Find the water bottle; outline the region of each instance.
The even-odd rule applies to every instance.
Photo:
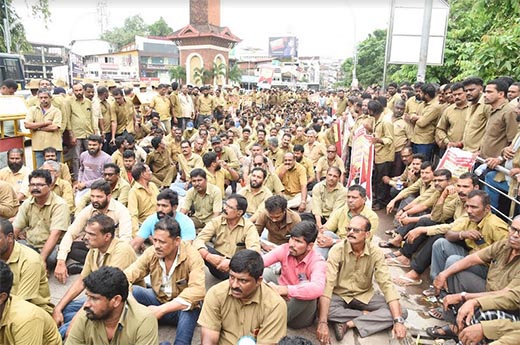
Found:
[[[401,191],[403,188],[403,183],[399,177],[396,183],[396,190]]]
[[[478,168],[474,170],[474,172],[477,176],[481,176],[483,173],[487,168],[487,164],[481,164]]]

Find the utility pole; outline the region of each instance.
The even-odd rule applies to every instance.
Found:
[[[417,80],[418,81],[424,82],[425,80],[427,61],[429,40],[431,23],[433,3],[433,0],[425,0],[422,31],[420,51],[418,67]]]
[[[3,20],[4,37],[7,53],[11,53],[11,36],[10,29],[9,14],[6,0],[3,0],[3,4],[5,16]]]

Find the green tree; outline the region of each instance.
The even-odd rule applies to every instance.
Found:
[[[19,53],[32,49],[26,39],[25,30],[23,23],[12,4],[12,0],[8,0],[0,2],[0,24],[2,28],[0,31],[0,52],[6,52],[7,48],[5,43],[4,26],[5,11],[4,4],[7,6],[7,10],[9,21],[9,29],[11,40],[11,44],[10,48],[13,53]],[[31,11],[32,17],[44,19],[45,26],[52,15],[49,9],[49,0],[36,0],[30,5],[27,3]]]
[[[113,45],[116,50],[120,50],[124,46],[134,41],[136,35],[144,36],[148,36],[148,27],[145,23],[143,19],[140,15],[134,15],[134,16],[126,18],[122,27],[117,27],[111,30],[107,31],[101,35],[101,39],[105,40],[109,42]]]
[[[162,16],[159,19],[148,27],[149,34],[153,36],[167,36],[173,32],[173,30],[166,22]]]
[[[223,80],[226,76],[226,72],[227,70],[226,65],[225,63],[221,63],[213,62],[211,73],[213,77],[215,82],[218,83]]]
[[[182,66],[175,66],[169,70],[170,78],[173,80],[177,81],[182,84],[186,79],[186,69]]]
[[[212,78],[213,78],[213,74],[212,71],[207,69],[203,67],[195,67],[194,70],[194,82],[198,85],[200,85],[209,84]]]
[[[228,80],[234,83],[240,84],[242,76],[242,71],[237,64],[234,64],[230,69],[229,67],[228,76]]]

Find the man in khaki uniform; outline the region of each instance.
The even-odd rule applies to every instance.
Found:
[[[322,225],[325,224],[332,212],[344,206],[347,200],[347,191],[339,181],[342,174],[341,170],[338,167],[332,166],[327,169],[324,180],[318,183],[313,187],[312,194],[312,214],[314,215],[318,228],[321,229]]]
[[[183,116],[183,111],[179,96],[179,82],[172,82],[171,87],[172,87],[172,91],[169,98],[171,105],[171,114],[174,124],[183,131],[186,129],[187,122]]]
[[[299,213],[305,211],[307,206],[307,175],[304,167],[295,161],[294,153],[286,153],[284,156],[284,164],[280,166],[276,169],[276,173],[280,179],[285,188],[283,194],[288,200],[288,208],[298,208]]]
[[[268,189],[264,187],[264,183],[267,173],[263,168],[259,167],[254,167],[249,176],[249,185],[242,188],[238,193],[243,196],[247,199],[248,203],[248,207],[246,212],[245,217],[249,219],[254,223],[258,214],[265,209],[265,200],[273,195]]]
[[[181,240],[179,223],[170,217],[165,217],[155,224],[153,237],[154,246],[149,248],[141,255],[137,261],[124,271],[129,281],[132,285],[150,275],[152,288],[145,288],[134,285],[132,293],[135,299],[140,303],[147,306],[161,323],[177,326],[175,342],[181,344],[191,344],[195,327],[200,311],[200,306],[205,294],[205,278],[202,259],[191,245]]]
[[[405,102],[401,100],[395,101],[392,118],[394,137],[394,147],[395,157],[394,161],[392,174],[388,176],[398,176],[402,174],[405,169],[406,164],[404,164],[403,158],[401,155],[401,151],[406,147],[410,147],[410,142],[413,131],[413,129],[408,121],[405,120],[403,116],[405,107]],[[410,150],[409,154],[412,155],[412,151]]]
[[[115,134],[115,129],[117,125],[117,120],[112,108],[109,102],[108,103],[109,92],[107,88],[103,86],[97,87],[97,97],[93,100],[92,104],[92,108],[93,116],[96,121],[97,118],[97,124],[99,129],[99,133],[104,139],[103,150],[109,154],[114,150],[110,145],[112,141],[112,135]]]
[[[77,345],[81,344],[94,345],[109,345],[115,342],[119,344],[131,344],[154,345],[158,344],[158,323],[152,312],[147,308],[134,300],[128,298],[129,290],[129,283],[124,273],[118,267],[103,266],[83,279],[87,297],[83,309],[79,312],[72,325],[68,336],[65,345]],[[119,321],[115,326],[112,318]]]
[[[40,89],[38,93],[39,102],[36,106],[29,108],[25,119],[24,126],[28,129],[30,129],[32,134],[31,139],[31,145],[36,158],[36,166],[39,167],[43,164],[44,158],[43,149],[50,146],[55,147],[58,151],[62,151],[62,141],[60,128],[62,123],[62,115],[60,110],[51,105],[52,94],[50,90],[44,89]]]
[[[444,110],[437,124],[436,131],[436,141],[441,149],[440,156],[442,157],[446,149],[450,147],[455,147],[462,148],[463,142],[464,129],[466,125],[466,119],[469,108],[465,91],[462,83],[456,83],[451,86],[452,94],[456,102]]]
[[[464,80],[463,84],[469,106],[469,107],[465,121],[466,125],[464,130],[463,139],[463,150],[471,152],[477,152],[480,148],[488,120],[492,108],[488,104],[484,104],[482,95],[483,93],[483,80],[478,77],[471,77]]]
[[[287,333],[287,308],[285,302],[278,293],[262,281],[262,277],[264,266],[262,258],[259,253],[251,250],[243,250],[234,255],[230,262],[230,276],[229,281],[224,281],[212,287],[206,296],[201,314],[198,322],[201,327],[201,337],[203,343],[218,344],[236,344],[240,338],[247,336],[253,337],[258,344],[276,344]]]
[[[151,142],[154,150],[147,155],[146,164],[150,167],[152,174],[151,182],[160,188],[169,188],[177,174],[177,169],[171,157],[170,153],[161,135],[153,138]]]
[[[163,84],[160,84],[157,89],[158,93],[152,100],[150,104],[150,108],[148,114],[144,114],[147,116],[151,113],[152,109],[159,113],[160,119],[165,128],[168,134],[171,130],[171,122],[172,118],[171,113],[171,103],[170,99],[167,95],[167,85]]]
[[[24,150],[17,148],[10,148],[7,153],[7,167],[0,169],[0,180],[4,181],[10,184],[16,193],[18,200],[22,201],[26,197],[20,191],[23,183],[27,178],[30,172],[24,164]]]
[[[311,129],[308,130],[306,135],[307,139],[307,143],[304,146],[304,153],[305,157],[309,158],[315,165],[321,157],[326,156],[326,147],[321,143],[317,141],[317,134],[315,130]]]
[[[327,152],[326,156],[320,158],[317,163],[316,168],[316,181],[319,182],[324,180],[330,167],[335,167],[339,169],[340,173],[340,180],[341,184],[344,184],[345,178],[345,165],[343,161],[337,154],[337,149],[335,145],[329,145],[327,148]]]
[[[62,344],[57,328],[49,314],[36,306],[23,300],[20,296],[11,296],[11,291],[13,284],[13,274],[6,263],[0,261],[0,344],[35,344],[58,345]]]
[[[129,192],[128,203],[128,209],[130,212],[132,219],[132,238],[136,234],[140,226],[146,219],[149,216],[155,212],[157,199],[156,198],[159,193],[158,187],[151,181],[152,177],[152,171],[146,164],[138,163],[132,168],[132,175],[134,179],[134,182]]]
[[[218,279],[223,280],[229,278],[229,262],[231,257],[238,251],[246,248],[260,252],[260,245],[259,236],[254,224],[244,217],[247,207],[247,199],[241,195],[233,194],[224,202],[224,210],[222,215],[214,218],[205,226],[194,241],[193,245],[199,252],[211,274]],[[207,246],[206,242],[213,242],[213,246]]]
[[[32,249],[17,242],[14,237],[13,225],[7,219],[0,219],[0,243],[2,243],[0,250],[0,259],[4,261],[9,265],[14,277],[14,281],[11,292],[21,298],[41,308],[51,315],[53,307],[50,300],[50,292],[46,270],[40,255]]]
[[[197,125],[200,126],[200,124],[204,123],[206,119],[212,119],[213,112],[216,107],[216,103],[214,97],[209,94],[209,86],[205,86],[201,88],[202,95],[198,97],[195,103],[195,107],[197,116],[196,121],[197,119]]]
[[[0,181],[0,217],[8,219],[14,217],[18,211],[19,206],[19,202],[16,194],[14,190],[10,184],[4,181]]]
[[[66,202],[51,191],[52,177],[48,171],[40,170],[35,170],[29,176],[29,187],[32,197],[24,201],[19,210],[13,223],[15,237],[18,238],[21,231],[25,230],[26,242],[32,248],[39,252],[48,270],[52,271],[56,265],[57,245],[61,236],[67,229],[70,223],[70,215],[68,206]]]
[[[192,186],[187,192],[183,207],[181,208],[181,212],[190,216],[195,225],[196,229],[201,229],[213,218],[218,216],[222,210],[222,194],[220,190],[217,186],[208,183],[206,173],[203,169],[197,168],[190,172],[190,179]]]
[[[90,273],[97,270],[101,267],[106,266],[116,267],[123,270],[132,264],[137,258],[136,254],[128,242],[121,241],[115,237],[115,231],[116,225],[113,219],[106,215],[102,214],[96,214],[88,220],[85,230],[85,241],[89,249],[85,260],[85,264],[80,275],[72,284],[56,306],[53,312],[53,317],[59,327],[62,337],[64,338],[70,323],[75,314],[81,309],[86,299],[83,297],[77,300],[73,300],[84,291],[83,279],[87,277]]]
[[[115,114],[116,120],[115,132],[112,126],[112,138],[110,143],[113,145],[116,137],[126,133],[135,133],[136,115],[136,111],[132,102],[129,98],[125,97],[123,91],[119,88],[115,88],[112,92],[112,96],[114,97],[114,101],[111,105],[112,111]]]

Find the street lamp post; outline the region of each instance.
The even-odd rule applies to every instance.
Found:
[[[2,27],[4,34],[5,45],[7,50],[7,53],[11,53],[11,39],[10,32],[9,15],[6,0],[3,0],[3,4],[5,15],[4,19],[3,20],[3,27]]]

